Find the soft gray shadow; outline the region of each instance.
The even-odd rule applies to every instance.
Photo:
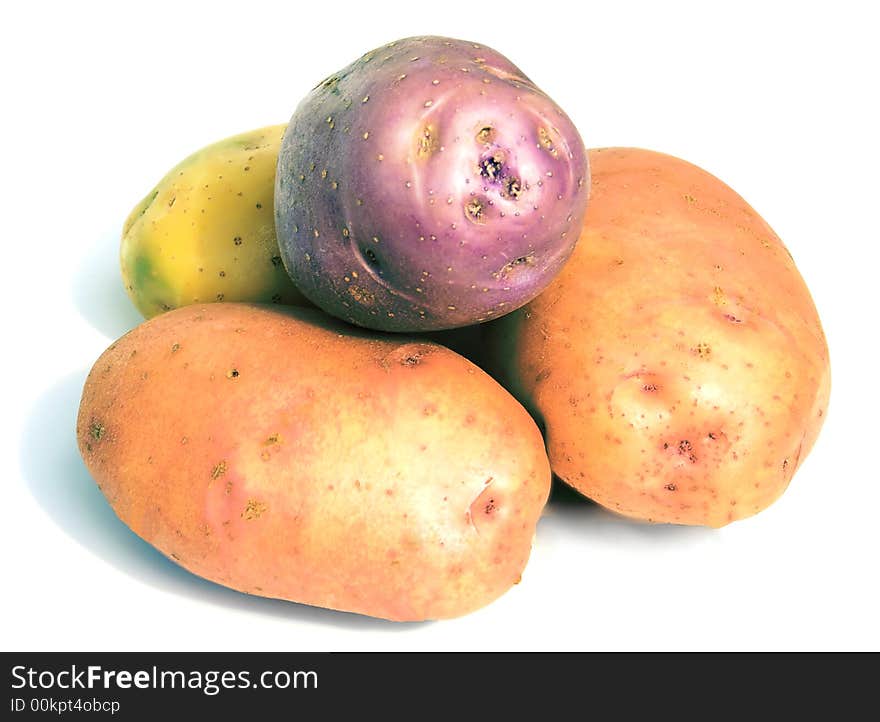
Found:
[[[74,306],[83,318],[98,331],[112,339],[118,338],[142,322],[142,318],[125,292],[120,270],[119,255],[121,229],[115,228],[99,235],[93,245],[86,249],[72,276],[70,291]]]
[[[604,508],[581,494],[554,475],[552,482],[550,499],[541,519],[569,534],[603,543],[620,541],[626,539],[654,544],[674,544],[713,541],[717,538],[716,530],[704,527],[670,524],[657,524],[628,518]]]
[[[65,376],[39,398],[25,422],[20,452],[22,470],[30,493],[56,524],[78,544],[124,573],[160,589],[230,608],[283,619],[303,621],[359,630],[403,631],[423,626],[427,623],[400,623],[279,600],[247,595],[219,585],[197,576],[178,566],[132,532],[118,519],[86,469],[77,449],[75,425],[80,397],[87,370]]]

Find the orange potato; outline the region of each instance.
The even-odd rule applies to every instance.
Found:
[[[399,620],[455,617],[485,605],[518,582],[528,557],[537,521],[549,493],[550,471],[540,432],[525,410],[485,372],[439,344],[354,329],[313,310],[229,303],[188,306],[151,319],[115,343],[98,359],[85,384],[76,430],[83,459],[117,514],[132,530],[193,573],[248,593]]]
[[[499,376],[543,423],[553,471],[585,495],[621,514],[646,520],[718,527],[761,511],[781,495],[816,440],[829,399],[830,373],[826,342],[814,304],[790,254],[773,231],[739,195],[710,174],[682,160],[646,150],[613,148],[590,151],[592,186],[591,203],[575,253],[556,281],[534,302],[490,326],[490,344]]]

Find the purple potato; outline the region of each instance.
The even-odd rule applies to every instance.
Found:
[[[583,220],[590,186],[587,154],[577,130],[564,112],[505,57],[484,45],[439,37],[415,37],[394,42],[367,54],[315,87],[297,108],[283,137],[276,176],[275,199],[276,228],[284,264],[300,291],[330,314],[361,326],[390,331],[425,331],[460,327],[495,319],[526,304],[546,287],[572,253]]]

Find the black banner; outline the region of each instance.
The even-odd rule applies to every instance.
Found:
[[[184,714],[248,715],[267,712],[284,719],[312,718],[333,719],[354,709],[386,715],[380,719],[433,719],[440,713],[467,720],[483,709],[494,718],[503,710],[519,713],[526,702],[540,705],[546,715],[561,716],[566,708],[578,717],[629,718],[636,710],[690,716],[730,712],[791,715],[795,709],[808,709],[813,717],[825,710],[836,720],[864,711],[860,701],[873,689],[877,671],[877,655],[862,655],[841,666],[837,655],[751,654],[353,653],[7,653],[2,653],[6,696],[0,708],[0,719],[28,719],[35,715],[85,719],[138,719],[163,715],[176,719]]]

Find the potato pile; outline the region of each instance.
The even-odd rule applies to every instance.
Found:
[[[512,293],[529,303],[499,310],[490,322],[442,334],[412,333],[420,317],[406,300],[414,257],[383,256],[382,266],[334,267],[342,275],[326,287],[322,275],[345,254],[311,260],[325,245],[286,239],[283,254],[270,219],[282,201],[286,233],[309,208],[311,189],[299,197],[275,165],[287,126],[273,126],[209,145],[176,167],[135,207],[122,232],[122,271],[127,290],[147,320],[109,347],[93,366],[85,385],[76,426],[84,461],[115,511],[131,529],[190,572],[244,592],[401,621],[451,618],[483,607],[520,581],[553,474],[611,511],[645,521],[718,527],[760,512],[781,495],[816,440],[827,408],[830,386],[828,351],[816,309],[786,247],[752,208],[720,180],[684,161],[644,149],[593,149],[582,157],[590,203],[577,192],[552,210],[580,223],[577,243],[538,263],[551,244],[529,236],[524,251],[509,237],[496,245],[501,267],[523,281]],[[478,309],[478,282],[491,284],[491,299],[504,298],[505,278],[485,281],[486,264],[473,264],[474,289],[467,284],[467,265],[431,298],[449,300],[460,285],[467,299],[445,319],[435,303],[423,323],[425,330],[460,326],[461,309]],[[410,164],[426,164],[425,177],[454,173],[506,196],[504,208],[529,213],[507,180],[494,187],[483,158],[448,170],[417,154],[426,139],[415,132],[413,157],[391,157],[396,172]],[[468,43],[476,61],[467,70],[518,88],[526,76],[488,48]],[[446,239],[450,259],[492,252],[464,202],[461,233]],[[345,207],[327,206],[327,194],[320,197],[323,231],[337,223],[344,248],[359,250],[370,225],[348,224]],[[538,117],[537,149],[546,154],[566,149],[555,127],[541,135],[546,118],[504,108],[505,123],[522,128]],[[482,129],[498,127],[500,102],[467,103],[480,149],[492,146]],[[323,311],[313,308],[286,271],[299,252],[310,254],[293,278],[315,268],[309,291],[323,309],[331,287],[343,289]],[[536,182],[526,194],[533,154],[504,148],[497,157],[516,160],[524,200],[542,197]],[[392,333],[353,326],[362,316],[333,309],[348,297]],[[407,53],[455,48],[463,42],[436,38],[401,41]],[[331,182],[369,187],[369,176],[342,163]],[[438,239],[429,261],[435,269],[446,248]],[[347,108],[355,104],[340,90],[331,102]],[[370,122],[381,125],[384,116],[371,105]],[[373,293],[366,305],[350,289]],[[435,127],[436,143],[453,143]]]

